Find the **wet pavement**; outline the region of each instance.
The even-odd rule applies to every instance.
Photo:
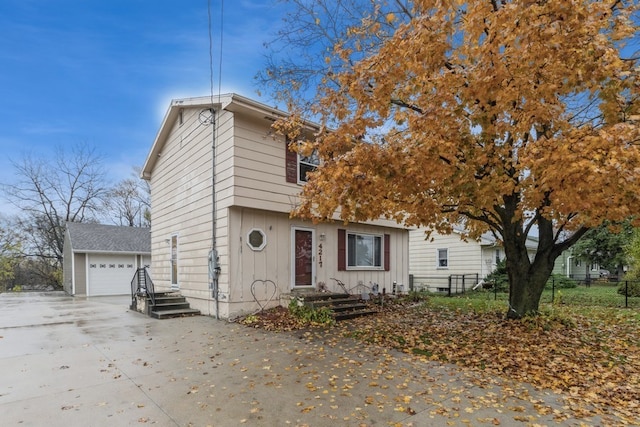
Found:
[[[478,377],[448,365],[421,362],[404,354],[348,340],[302,332],[282,333],[266,332],[204,316],[159,320],[128,310],[129,297],[72,298],[61,293],[0,294],[0,426],[132,426],[147,425],[170,426],[373,426],[610,425],[599,419],[574,419],[561,416],[567,412],[560,395],[535,390],[523,384],[508,384],[495,379]]]

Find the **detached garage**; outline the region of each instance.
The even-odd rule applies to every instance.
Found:
[[[71,295],[84,296],[124,295],[131,293],[130,284],[136,270],[141,267],[151,265],[150,228],[114,226],[99,224],[67,223],[65,233],[64,250],[63,283],[65,291]]]

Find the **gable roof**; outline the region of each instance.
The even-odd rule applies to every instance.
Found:
[[[489,231],[482,234],[476,242],[481,246],[488,247],[494,246],[497,247],[503,247],[502,243]],[[526,239],[525,245],[529,251],[530,250],[536,251],[538,246],[538,237],[529,235]],[[466,234],[464,229],[455,225],[451,234],[456,234],[461,236],[461,239]],[[474,241],[471,238],[470,241]]]
[[[503,247],[502,242],[498,241],[495,237],[491,232],[485,232],[480,238],[480,244],[483,246],[498,246]],[[526,237],[525,245],[528,250],[537,250],[538,246],[538,240],[537,236],[532,236],[530,235]]]
[[[181,109],[188,108],[193,108],[212,109],[216,111],[224,110],[234,112],[243,112],[257,117],[261,117],[272,121],[286,116],[288,113],[278,109],[234,93],[218,95],[214,97],[209,96],[175,99],[172,100],[166,113],[141,171],[141,178],[145,179],[149,179],[152,171],[158,158],[162,155],[162,151],[173,126],[177,119]]]
[[[100,224],[80,223],[67,223],[66,228],[71,246],[72,252],[132,253],[139,254],[151,254],[151,237],[149,228],[135,227],[116,226]]]

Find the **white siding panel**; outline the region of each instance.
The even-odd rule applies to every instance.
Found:
[[[482,247],[478,242],[471,240],[466,242],[461,239],[459,234],[453,233],[449,235],[432,234],[432,239],[425,240],[424,229],[410,231],[410,272],[416,276],[443,276],[482,273]],[[448,249],[448,265],[445,269],[437,266],[437,249]]]
[[[231,213],[229,247],[233,260],[230,266],[230,281],[232,285],[228,299],[234,310],[249,311],[260,308],[256,299],[262,304],[277,305],[279,295],[289,293],[292,287],[291,278],[291,234],[293,226],[315,230],[316,244],[314,255],[316,266],[316,276],[313,283],[323,282],[332,290],[341,291],[331,278],[337,278],[343,281],[356,293],[360,284],[377,283],[391,292],[394,281],[408,289],[408,234],[406,230],[360,225],[348,226],[349,230],[381,234],[389,234],[391,239],[390,271],[377,270],[337,271],[338,228],[345,228],[340,224],[316,224],[290,219],[287,214],[244,208],[232,208]],[[254,251],[246,243],[247,234],[256,227],[265,233],[267,241],[265,248],[260,251]],[[272,285],[265,282],[269,280],[276,284],[277,290],[273,300],[269,300]],[[324,241],[319,237],[324,233]]]

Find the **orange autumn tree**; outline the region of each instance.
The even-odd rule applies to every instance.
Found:
[[[303,188],[295,215],[316,220],[362,221],[382,217],[391,218],[410,226],[426,226],[438,232],[451,233],[453,226],[463,225],[472,239],[490,230],[503,244],[510,286],[508,318],[517,318],[538,312],[540,297],[557,257],[590,229],[607,220],[615,222],[640,213],[640,136],[638,126],[638,63],[628,42],[636,38],[636,2],[616,0],[592,1],[429,0],[399,1],[387,3],[360,1],[371,9],[363,12],[359,23],[346,29],[343,40],[336,40],[331,51],[323,53],[326,73],[319,80],[313,111],[324,129],[331,129],[292,147],[307,152],[316,149],[322,163]],[[276,126],[298,141],[301,137],[297,130],[303,122],[293,96],[291,117]],[[527,236],[538,234],[536,258],[530,260],[525,244]],[[301,86],[293,81],[292,90]]]

